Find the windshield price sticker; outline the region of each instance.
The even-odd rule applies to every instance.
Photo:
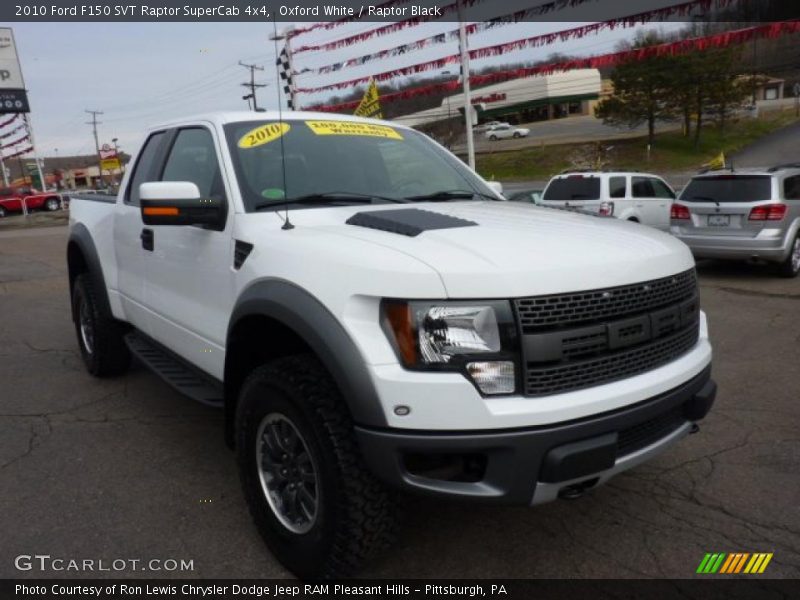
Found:
[[[238,142],[238,148],[248,149],[264,145],[274,141],[280,138],[288,132],[291,128],[288,123],[271,123],[262,125],[249,131],[242,136]]]
[[[386,126],[370,124],[339,121],[307,121],[306,123],[315,135],[336,135],[357,136],[376,137],[400,140],[404,139],[402,135],[396,130],[390,127]]]

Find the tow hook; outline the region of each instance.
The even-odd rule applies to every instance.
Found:
[[[560,490],[559,489],[558,498],[566,500],[575,500],[583,496],[586,492],[589,489],[597,483],[598,479],[593,479],[570,485]]]
[[[697,423],[693,423],[692,425],[689,433],[691,434],[695,434],[699,432],[700,430],[700,428],[698,424]]]

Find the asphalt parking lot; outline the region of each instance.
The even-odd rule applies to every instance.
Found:
[[[765,268],[750,265],[710,263],[699,265],[703,309],[708,313],[715,352],[714,374],[720,388],[716,407],[695,434],[654,461],[621,476],[578,501],[563,501],[535,508],[491,508],[407,498],[399,543],[364,574],[377,577],[517,577],[571,578],[692,577],[705,552],[775,552],[765,576],[800,578],[800,280],[777,279]],[[63,227],[0,232],[0,532],[0,577],[59,576],[62,572],[18,572],[13,561],[20,554],[47,554],[68,559],[167,558],[193,560],[193,572],[106,573],[125,576],[287,577],[255,532],[239,488],[233,455],[223,444],[222,414],[181,397],[140,366],[121,379],[95,380],[83,370],[69,316],[64,255],[66,231]]]

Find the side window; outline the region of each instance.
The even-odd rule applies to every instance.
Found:
[[[618,176],[616,177],[609,177],[609,194],[610,198],[626,198],[626,177],[622,176]]]
[[[795,176],[786,178],[784,182],[784,198],[794,200],[800,200],[800,174]]]
[[[652,179],[650,180],[654,193],[654,197],[661,198],[674,199],[675,195],[669,187],[662,181],[658,179]]]
[[[651,182],[652,180],[646,177],[636,177],[632,177],[632,194],[634,198],[651,198],[655,196],[655,193]]]
[[[153,171],[160,144],[165,134],[164,132],[158,132],[149,137],[137,159],[134,170],[129,182],[125,200],[129,204],[136,206],[140,205],[139,191],[139,187],[143,182],[152,181],[155,177]]]
[[[181,130],[178,134],[170,151],[161,179],[163,181],[171,181],[194,182],[198,187],[202,198],[224,198],[224,193],[220,170],[213,138],[210,132],[203,128],[190,128]]]

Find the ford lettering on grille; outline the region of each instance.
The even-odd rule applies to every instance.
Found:
[[[590,387],[637,374],[663,365],[690,350],[697,343],[699,323],[699,305],[695,274],[692,270],[672,277],[617,288],[538,298],[517,299],[514,304],[522,331],[523,359],[526,365],[525,394],[531,396],[539,396]]]

